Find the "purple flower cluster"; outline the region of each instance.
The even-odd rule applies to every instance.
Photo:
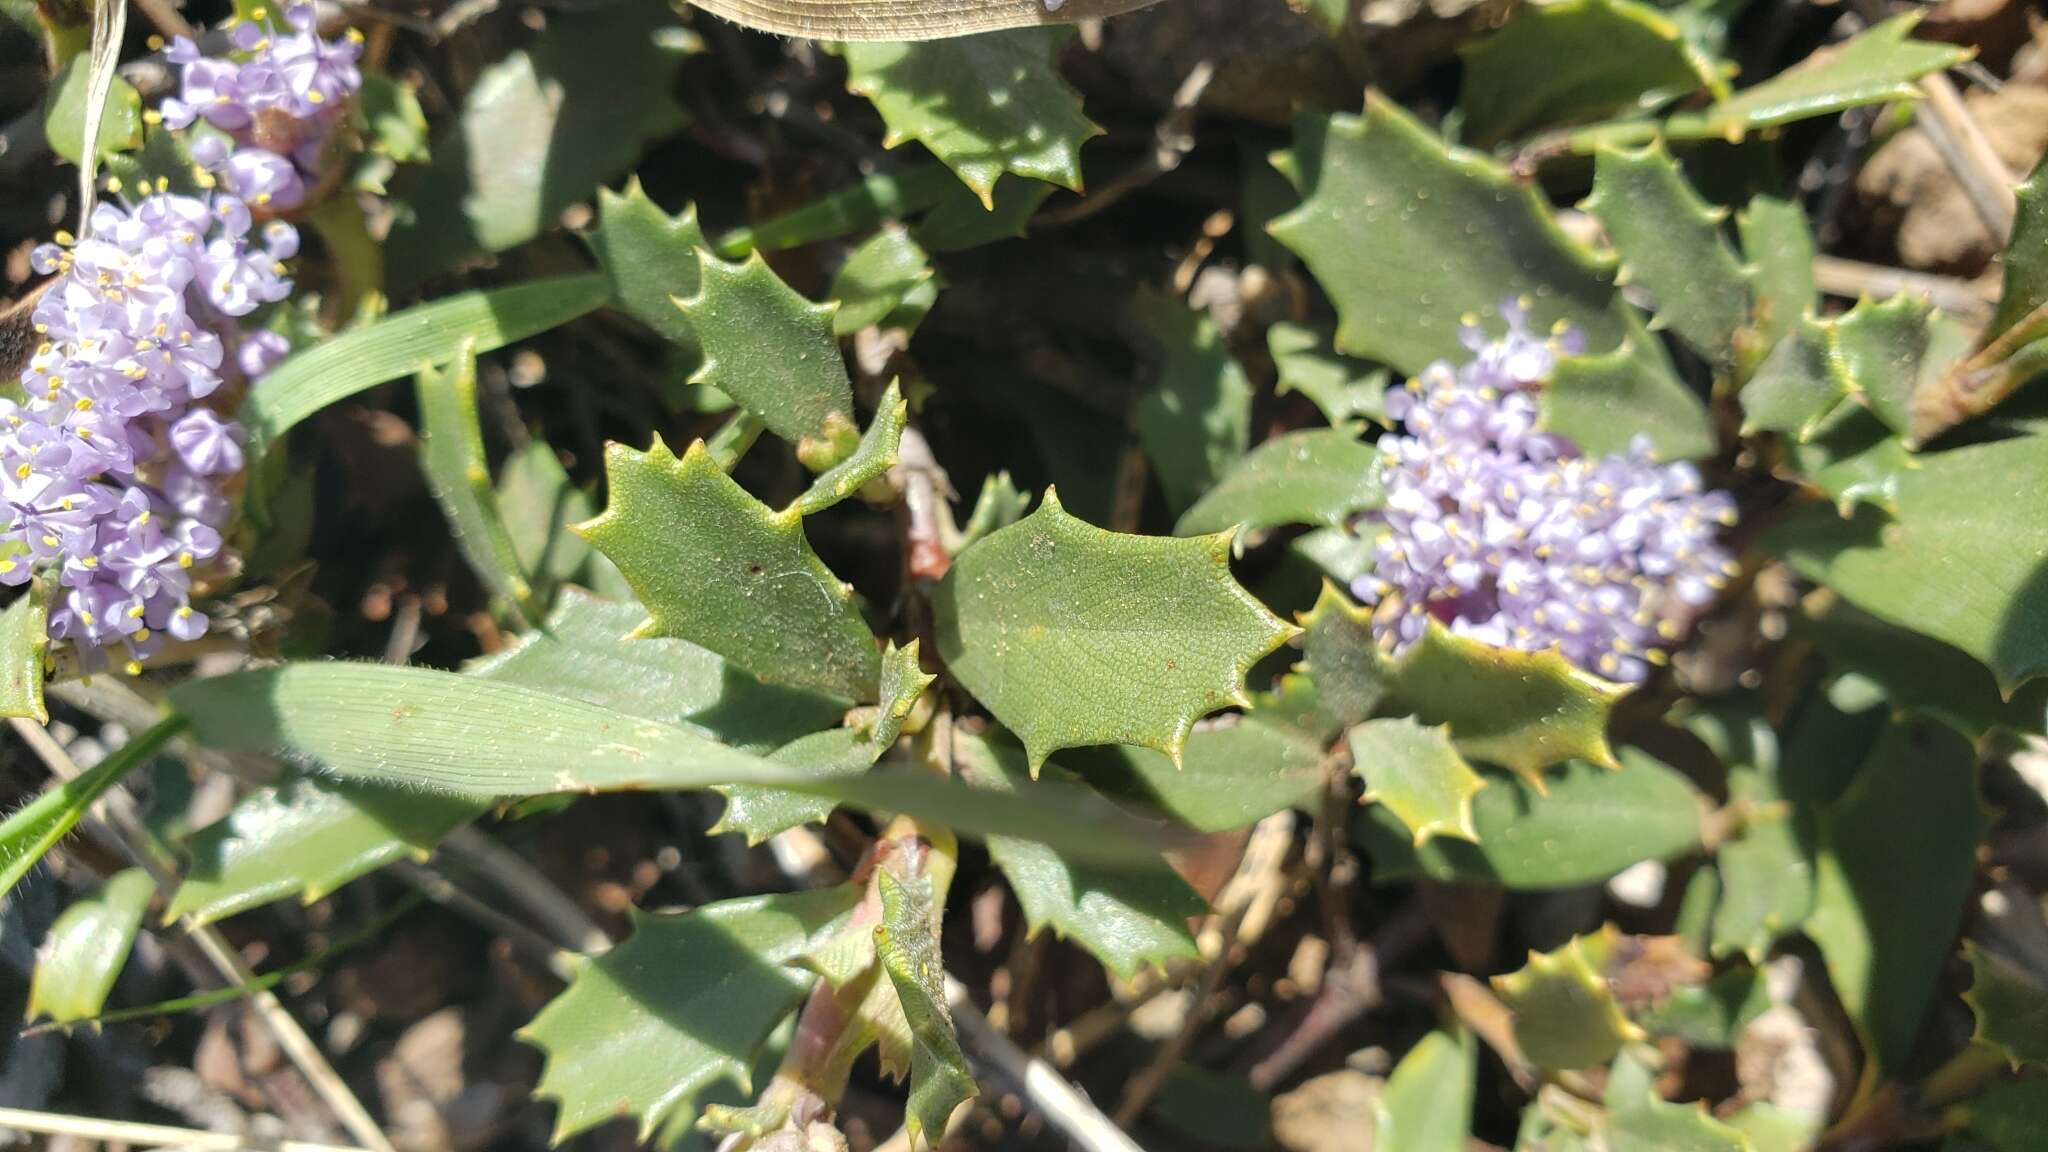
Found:
[[[1735,522],[1736,506],[1727,493],[1704,491],[1699,473],[1690,463],[1655,465],[1641,436],[1626,455],[1587,458],[1565,437],[1538,430],[1537,390],[1551,376],[1559,356],[1581,351],[1580,334],[1561,328],[1547,337],[1530,331],[1524,306],[1513,301],[1501,307],[1509,331],[1492,340],[1469,318],[1461,336],[1474,358],[1458,368],[1440,361],[1388,396],[1387,411],[1401,433],[1384,437],[1386,504],[1371,517],[1385,525],[1374,572],[1353,582],[1361,601],[1382,606],[1375,616],[1376,633],[1398,653],[1420,638],[1432,617],[1457,632],[1496,646],[1533,651],[1557,648],[1571,663],[1612,681],[1638,683],[1662,660],[1689,617],[1711,600],[1732,572],[1731,558],[1716,542],[1718,530]]]
[[[260,209],[287,211],[305,202],[309,182],[317,184],[325,150],[362,80],[358,65],[362,38],[353,28],[339,41],[319,36],[311,3],[287,6],[280,30],[259,7],[251,20],[235,24],[229,37],[237,58],[204,57],[192,41],[179,36],[165,53],[182,70],[181,95],[163,101],[159,114],[164,125],[179,130],[202,120],[228,136],[196,135],[189,144],[193,158],[233,195]]]
[[[123,648],[132,667],[170,637],[188,641],[205,634],[209,620],[189,603],[194,567],[220,557],[231,506],[222,486],[243,469],[242,431],[201,403],[222,386],[224,371],[254,379],[282,357],[286,343],[274,333],[241,330],[237,319],[290,293],[283,262],[298,250],[298,233],[282,221],[256,226],[245,203],[222,192],[199,198],[158,193],[129,208],[102,202],[91,215],[86,239],[64,235],[34,250],[31,263],[39,273],[52,274],[31,319],[40,342],[20,377],[23,402],[0,401],[0,486],[8,506],[5,530],[0,533],[0,582],[19,586],[39,570],[54,573],[59,589],[48,618],[51,637],[72,642],[91,668]]]

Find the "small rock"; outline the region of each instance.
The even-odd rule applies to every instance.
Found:
[[[1373,1152],[1377,1120],[1376,1102],[1385,1083],[1379,1078],[1348,1068],[1314,1078],[1291,1091],[1276,1097],[1272,1103],[1272,1130],[1275,1143],[1286,1152]]]

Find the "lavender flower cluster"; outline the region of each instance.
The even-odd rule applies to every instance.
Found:
[[[1460,338],[1474,357],[1459,368],[1440,361],[1388,396],[1387,415],[1400,423],[1399,434],[1384,436],[1386,504],[1373,518],[1385,523],[1374,572],[1353,582],[1353,592],[1365,603],[1382,605],[1374,620],[1379,639],[1398,653],[1421,637],[1430,618],[1490,645],[1532,651],[1556,648],[1573,664],[1615,682],[1639,683],[1679,637],[1686,619],[1708,603],[1734,570],[1730,556],[1717,543],[1717,531],[1735,522],[1736,506],[1727,493],[1704,491],[1699,472],[1688,463],[1654,464],[1645,438],[1638,437],[1627,454],[1590,458],[1564,437],[1538,430],[1537,390],[1550,378],[1559,356],[1582,351],[1582,335],[1561,327],[1547,336],[1530,331],[1525,304],[1511,301],[1501,308],[1509,330],[1493,340],[1469,317]]]
[[[54,275],[34,308],[31,322],[40,342],[20,377],[23,402],[0,401],[0,470],[8,517],[0,539],[0,582],[19,586],[38,571],[54,571],[59,588],[48,618],[51,638],[73,642],[89,669],[124,651],[131,671],[169,636],[188,641],[205,634],[210,621],[190,605],[194,568],[220,558],[231,505],[223,486],[243,469],[242,430],[204,404],[231,370],[253,380],[287,351],[284,339],[266,331],[242,331],[238,319],[289,294],[284,264],[298,249],[297,231],[281,221],[256,226],[244,201],[221,192],[199,198],[157,192],[130,207],[103,203],[91,214],[86,239],[63,235],[31,254],[36,272]]]
[[[165,54],[183,70],[180,96],[164,100],[157,115],[170,128],[183,129],[201,120],[225,133],[232,146],[217,135],[198,135],[189,143],[191,154],[229,193],[262,210],[287,211],[305,203],[309,183],[316,184],[329,143],[362,79],[357,62],[361,53],[361,35],[352,29],[339,41],[319,36],[312,4],[295,4],[284,9],[284,28],[278,28],[261,8],[231,29],[230,42],[240,58],[205,57],[191,40],[179,36]]]

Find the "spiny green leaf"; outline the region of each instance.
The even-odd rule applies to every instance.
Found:
[[[1761,196],[1752,199],[1736,218],[1752,300],[1752,342],[1758,350],[1772,349],[1817,302],[1818,290],[1813,266],[1817,248],[1806,216],[1796,202]]]
[[[8,894],[51,848],[61,841],[95,802],[184,727],[182,721],[173,717],[136,736],[89,769],[48,789],[0,821],[0,897]]]
[[[1539,193],[1481,154],[1448,146],[1383,94],[1369,93],[1363,116],[1308,116],[1298,120],[1289,174],[1303,194],[1302,205],[1269,226],[1272,234],[1303,258],[1339,312],[1338,351],[1383,362],[1411,376],[1436,359],[1464,360],[1470,355],[1458,340],[1461,318],[1491,316],[1505,297],[1531,296],[1533,322],[1543,327],[1561,319],[1584,331],[1591,351],[1608,352],[1626,335],[1625,308],[1614,289],[1612,268],[1562,234]]]
[[[292,895],[311,905],[355,878],[404,858],[423,859],[451,832],[487,812],[490,801],[426,794],[305,774],[258,791],[238,802],[223,818],[194,834],[184,845],[189,865],[165,912],[166,922],[189,916],[194,923],[211,923]]]
[[[754,785],[727,785],[715,789],[727,798],[727,807],[710,833],[741,833],[751,847],[787,830],[804,824],[824,822],[838,804],[834,798]],[[809,734],[772,753],[770,759],[795,771],[819,779],[860,775],[871,768],[881,750],[856,730],[841,728]]]
[[[591,197],[596,188],[630,169],[645,145],[679,129],[686,117],[671,93],[679,55],[658,43],[661,32],[676,28],[675,17],[664,5],[628,5],[556,14],[535,40],[483,69],[468,88],[459,115],[434,142],[432,163],[411,187],[405,203],[412,210],[395,222],[386,244],[387,270],[394,291],[413,285],[478,252],[501,252],[532,239],[555,225],[566,208]]]
[[[1679,375],[1661,341],[1646,330],[1635,315],[1628,316],[1624,342],[1611,352],[1561,357],[1538,398],[1543,428],[1568,437],[1589,455],[1628,453],[1638,435],[1649,438],[1651,454],[1658,460],[1697,459],[1712,455],[1718,446],[1712,420],[1704,403]]]
[[[1984,1140],[1992,1152],[2030,1152],[2038,1146],[2041,1133],[2048,1128],[2048,1080],[2022,1080],[1994,1085],[1960,1105],[1958,1109],[1971,1134]]]
[[[1425,1035],[1401,1060],[1374,1103],[1376,1121],[1373,1148],[1417,1152],[1462,1152],[1467,1146],[1476,1089],[1477,1053],[1473,1037],[1461,1029],[1455,1034],[1437,1031]]]
[[[1535,128],[1576,122],[1633,108],[1645,110],[1696,91],[1722,84],[1712,62],[1688,45],[1679,27],[1653,7],[1624,0],[1553,0],[1521,6],[1500,30],[1464,49],[1465,79],[1460,105],[1466,116],[1466,133],[1476,146],[1490,146]]]
[[[2048,554],[2048,507],[2038,497],[2048,486],[2048,439],[2025,437],[1917,455],[1918,467],[1898,477],[1897,517],[1889,521],[1869,510],[1843,521],[1825,504],[1800,510],[1765,536],[1765,544],[1805,576],[1827,585],[1857,606],[1893,624],[1950,643],[1990,667],[2003,694],[2048,670],[2048,586],[2037,577],[2041,557]]]
[[[429,126],[413,86],[379,73],[365,70],[351,114],[361,132],[365,151],[398,164],[427,163],[431,154],[428,141]]]
[[[1725,370],[1734,364],[1736,335],[1748,323],[1751,312],[1749,292],[1741,269],[1719,230],[1726,211],[1714,211],[1695,193],[1663,147],[1654,144],[1634,152],[1606,147],[1597,154],[1593,193],[1582,206],[1602,221],[1622,259],[1622,280],[1646,288],[1656,302],[1655,316],[1710,362]]]
[[[1412,831],[1417,846],[1439,835],[1476,842],[1478,835],[1473,823],[1472,800],[1487,784],[1458,753],[1445,728],[1428,728],[1408,718],[1371,720],[1352,728],[1347,737],[1356,774],[1365,782],[1364,802],[1382,805]]]
[[[791,963],[817,942],[838,932],[861,894],[857,887],[844,886],[827,890],[726,900],[685,914],[636,915],[633,935],[612,950],[583,964],[569,987],[520,1032],[521,1038],[543,1050],[547,1058],[536,1094],[558,1102],[555,1142],[622,1115],[634,1118],[641,1141],[671,1120],[674,1112],[715,1081],[724,1080],[748,1087],[753,1054],[802,997],[813,979]]]
[[[1975,1017],[1974,1041],[1993,1046],[2017,1072],[2024,1064],[2048,1069],[2048,988],[2022,967],[1967,940],[1962,952],[1973,973],[1972,985],[1963,997]]]
[[[647,197],[637,177],[630,178],[622,194],[601,188],[598,193],[598,225],[583,237],[610,283],[611,303],[684,351],[688,363],[694,364],[700,352],[695,330],[674,301],[697,295],[700,285],[700,250],[708,245],[692,203],[673,218]]]
[[[1380,479],[1381,453],[1371,445],[1361,443],[1352,432],[1333,428],[1286,433],[1268,440],[1230,466],[1220,479],[1177,522],[1174,533],[1185,536],[1212,533],[1240,526],[1253,530],[1291,524],[1341,525],[1354,513],[1380,505],[1384,496]]]
[[[770,511],[725,474],[699,440],[678,460],[658,438],[645,454],[612,443],[606,453],[610,498],[604,513],[578,530],[621,569],[650,615],[640,634],[688,639],[765,680],[861,700],[873,698],[879,667],[878,646],[853,601],[852,591],[818,560],[804,537],[800,510]]]
[[[1706,953],[1718,958],[1740,953],[1759,966],[1777,940],[1799,929],[1812,909],[1814,867],[1810,831],[1798,822],[1803,816],[1788,803],[1781,786],[1781,756],[1777,732],[1764,719],[1759,701],[1743,694],[1707,702],[1685,720],[1686,725],[1720,759],[1728,774],[1729,809],[1742,817],[1741,831],[1722,845],[1716,855],[1721,889],[1712,912]]]
[[[1289,807],[1311,807],[1325,788],[1322,744],[1290,728],[1254,713],[1234,723],[1199,728],[1189,737],[1180,765],[1150,749],[1122,746],[1076,749],[1060,755],[1060,763],[1077,771],[1099,790],[1140,801],[1163,812],[1198,832],[1222,832],[1249,826],[1266,816]]]
[[[0,716],[33,719],[44,724],[49,720],[43,692],[45,656],[49,641],[47,629],[47,588],[40,580],[25,587],[0,615]],[[10,558],[0,561],[0,565],[10,568],[22,561]]]
[[[1342,427],[1362,417],[1384,424],[1384,395],[1389,373],[1335,352],[1333,344],[1335,332],[1281,321],[1268,329],[1268,348],[1277,372],[1276,390],[1281,396],[1297,391],[1311,400],[1333,427]]]
[[[908,417],[908,403],[902,399],[897,384],[892,381],[882,397],[870,424],[853,453],[817,477],[809,488],[796,499],[793,506],[800,515],[811,515],[837,504],[884,474],[897,463],[900,442]]]
[[[935,275],[926,253],[902,226],[885,226],[848,255],[828,289],[828,297],[841,305],[834,317],[834,333],[841,337],[890,321],[919,290],[935,286]],[[914,328],[923,311],[916,310],[904,326]]]
[[[74,165],[82,159],[90,74],[89,57],[83,53],[70,60],[50,82],[43,128],[52,153]],[[96,148],[103,156],[131,150],[142,144],[142,119],[141,96],[131,84],[117,75],[112,78],[101,114]]]
[[[915,640],[900,648],[892,641],[886,646],[882,656],[878,707],[868,727],[867,737],[879,753],[893,746],[901,735],[916,705],[936,676],[923,670],[920,659],[920,641]]]
[[[1034,768],[1058,749],[1111,742],[1156,748],[1177,762],[1196,719],[1231,703],[1245,703],[1244,675],[1294,632],[1234,581],[1228,570],[1229,537],[1223,534],[1189,539],[1152,538],[1106,532],[1067,514],[1050,489],[1037,513],[963,551],[933,596],[937,643],[951,673],[1023,741]]]
[[[1983,333],[1982,342],[1987,345],[2039,312],[2048,302],[2048,158],[2044,158],[2015,189],[2017,208],[2012,235],[2000,260],[2003,270],[2003,287],[1998,307],[1990,326]]]
[[[1515,973],[1493,977],[1492,984],[1514,1016],[1513,1033],[1522,1055],[1539,1067],[1560,1072],[1608,1063],[1628,1043],[1645,1039],[1644,1032],[1625,1017],[1600,967],[1615,931],[1609,925],[1600,937],[1575,937],[1551,953],[1529,952],[1526,965]]]
[[[1158,477],[1171,509],[1185,510],[1216,484],[1245,453],[1250,435],[1251,386],[1244,372],[1224,346],[1214,322],[1173,297],[1146,290],[1136,301],[1137,314],[1161,352],[1157,383],[1140,399],[1132,416],[1138,438]]]
[[[936,1149],[954,1109],[979,1093],[957,1040],[945,999],[943,962],[938,948],[938,918],[930,878],[921,876],[900,880],[885,868],[876,873],[883,909],[883,923],[875,929],[877,954],[897,994],[911,1034],[911,1084],[905,1124],[914,1145],[919,1140]]]
[[[1672,988],[1667,997],[1635,1013],[1634,1019],[1652,1038],[1674,1038],[1696,1049],[1708,1051],[1733,1051],[1747,1026],[1773,1006],[1765,974],[1755,968],[1738,965],[1701,983],[1685,983]],[[1695,875],[1713,875],[1709,869]]]
[[[1975,871],[1975,854],[1986,829],[1975,777],[1976,756],[1967,742],[1946,727],[1925,723],[1888,725],[1854,780],[1821,815],[1815,907],[1805,929],[1823,956],[1831,983],[1878,1069],[1890,1075],[1903,1071],[1944,961],[1949,957]]]
[[[1864,407],[1846,404],[1819,422],[1808,440],[1788,444],[1791,463],[1804,479],[1830,498],[1842,519],[1854,516],[1857,506],[1865,504],[1894,516],[1898,509],[1898,483],[1905,473],[1920,466],[1907,446]]]
[[[428,367],[416,377],[421,427],[420,451],[422,467],[433,495],[447,517],[459,551],[486,587],[524,611],[536,610],[534,595],[497,508],[477,408],[477,367],[473,342],[463,342],[446,371]]]
[[[1303,629],[1304,671],[1313,679],[1319,712],[1328,717],[1332,728],[1341,730],[1363,722],[1376,713],[1389,688],[1390,671],[1371,631],[1371,611],[1355,605],[1325,579],[1313,609],[1299,619]]]
[[[949,176],[950,190],[913,229],[913,238],[929,252],[940,254],[957,252],[1024,236],[1034,213],[1056,190],[1053,185],[1038,180],[1006,175],[996,185],[992,206],[987,205],[974,193]]]
[[[1849,313],[1828,320],[1804,319],[1773,351],[1741,394],[1746,416],[1745,430],[1782,431],[1804,441],[1817,437],[1842,404],[1854,399],[1895,432],[1904,433],[1909,425],[1911,396],[1927,369],[1926,360],[1933,334],[1933,312],[1921,298],[1903,294],[1883,303],[1862,299]]]
[[[1833,361],[1833,328],[1830,322],[1802,316],[1769,353],[1739,395],[1744,414],[1743,435],[1764,431],[1780,432],[1801,441],[1811,440],[1852,393]]]
[[[1545,777],[1546,792],[1537,792],[1527,781],[1493,778],[1474,800],[1473,824],[1479,837],[1477,845],[1439,837],[1418,848],[1410,831],[1390,814],[1374,807],[1363,810],[1354,821],[1355,839],[1373,862],[1373,881],[1384,884],[1422,877],[1449,883],[1484,884],[1516,890],[1550,890],[1596,884],[1644,860],[1670,860],[1695,850],[1702,836],[1702,797],[1685,776],[1634,749],[1622,749],[1620,773],[1576,762]]]
[[[1619,1055],[1609,1073],[1604,1099],[1607,1109],[1606,1139],[1613,1152],[1753,1152],[1749,1140],[1739,1131],[1713,1118],[1701,1103],[1682,1105],[1669,1103],[1658,1097],[1650,1071],[1631,1053]]]
[[[2032,681],[2008,700],[2002,699],[1995,680],[1983,664],[1944,642],[1888,624],[1838,600],[1792,618],[1795,634],[1813,642],[1835,674],[1852,672],[1877,682],[1896,711],[1922,715],[1944,722],[1974,742],[1995,728],[2021,732],[2038,729],[2048,711],[2048,682]]]
[[[38,950],[25,1015],[31,1021],[42,1015],[61,1025],[99,1015],[135,940],[149,902],[157,890],[153,878],[142,868],[129,868],[109,878],[100,890],[71,904],[52,926]]]
[[[1834,322],[1835,349],[1841,368],[1855,395],[1889,428],[1902,434],[1909,430],[1911,398],[1930,343],[1931,306],[1920,296],[1904,293],[1880,304],[1866,298]]]
[[[1067,859],[1042,844],[993,836],[988,843],[989,854],[1010,882],[1031,934],[1048,927],[1081,945],[1121,979],[1133,979],[1141,969],[1197,955],[1188,920],[1203,915],[1209,907],[1165,862],[1119,870],[1099,869]],[[1034,788],[1021,746],[1003,736],[983,738],[957,732],[954,737],[955,765],[966,780],[977,787],[1009,794]],[[1057,762],[1046,771],[1055,778],[1067,773]]]
[[[1030,496],[1015,485],[1007,471],[987,476],[967,521],[962,527],[960,541],[951,549],[957,554],[984,537],[1023,518],[1030,509]]]
[[[423,364],[442,365],[453,359],[466,339],[480,355],[555,327],[592,311],[607,301],[610,287],[600,274],[582,274],[488,290],[461,293],[382,318],[370,325],[331,337],[289,358],[251,388],[238,417],[257,443],[271,441],[324,407],[374,386],[417,372]]]
[[[1554,649],[1538,653],[1496,647],[1453,633],[1432,620],[1421,639],[1391,665],[1389,714],[1410,713],[1426,724],[1447,725],[1460,752],[1470,758],[1501,766],[1535,782],[1545,768],[1576,758],[1609,768],[1619,767],[1605,734],[1609,713],[1627,689],[1578,670]]]
[[[996,181],[1005,171],[1079,190],[1081,186],[1079,150],[1082,143],[1101,132],[1082,112],[1080,99],[1059,75],[1056,59],[1072,32],[1064,29],[1040,28],[1003,31],[925,43],[848,43],[840,49],[848,66],[848,88],[872,101],[888,127],[887,148],[912,140],[922,143],[992,208]]]
[[[1912,82],[1924,75],[1949,68],[1969,58],[1969,50],[1942,43],[1908,39],[1921,14],[1914,12],[1884,21],[1844,43],[1822,48],[1799,64],[1759,84],[1744,89],[1702,111],[1676,114],[1663,126],[1667,138],[1719,138],[1739,142],[1748,131],[1834,113],[1863,105],[1915,99],[1918,93]]]
[[[772,432],[793,444],[831,439],[838,433],[834,423],[850,431],[853,407],[850,381],[833,334],[834,305],[814,305],[785,284],[757,253],[742,264],[729,264],[701,253],[698,292],[674,303],[695,332],[704,360],[689,382],[714,386],[761,419]]]

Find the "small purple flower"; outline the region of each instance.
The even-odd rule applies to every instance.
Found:
[[[225,475],[240,472],[244,464],[238,429],[209,409],[194,408],[170,427],[170,439],[180,461],[191,471],[204,475]]]
[[[1735,502],[1725,493],[1707,492],[1691,464],[1657,465],[1640,436],[1625,455],[1587,458],[1565,437],[1539,430],[1538,393],[1561,357],[1583,350],[1579,334],[1563,329],[1544,337],[1529,330],[1525,308],[1512,302],[1501,308],[1509,330],[1492,340],[1471,320],[1461,336],[1474,358],[1458,368],[1440,361],[1388,397],[1386,409],[1401,433],[1384,437],[1386,502],[1370,519],[1384,525],[1374,572],[1352,583],[1354,594],[1376,606],[1375,631],[1398,653],[1421,637],[1430,619],[1490,645],[1532,651],[1557,648],[1572,663],[1613,681],[1640,683],[1727,579],[1733,566],[1716,535],[1735,520]]]

